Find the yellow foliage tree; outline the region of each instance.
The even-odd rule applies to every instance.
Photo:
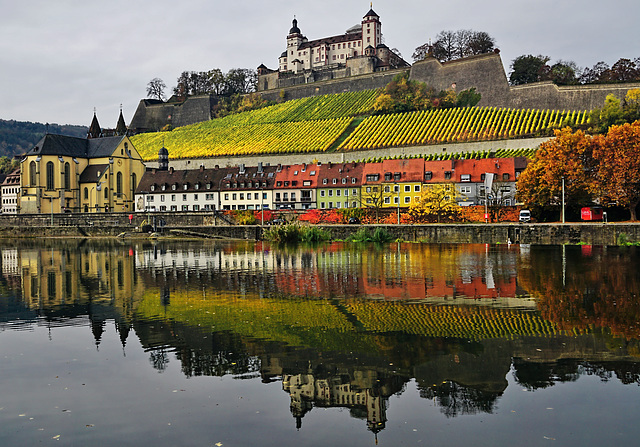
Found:
[[[458,198],[457,190],[453,184],[438,184],[436,185],[427,185],[423,187],[422,192],[418,200],[413,202],[410,206],[408,212],[414,222],[426,222],[433,221],[434,216],[439,224],[443,218],[449,220],[456,220],[460,215],[460,207],[457,203],[456,199]]]

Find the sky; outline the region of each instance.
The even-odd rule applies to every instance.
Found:
[[[312,2],[238,0],[234,1],[206,0],[113,0],[102,2],[91,0],[0,0],[0,119],[89,126],[95,108],[101,127],[115,128],[121,104],[126,123],[130,122],[140,100],[146,97],[146,87],[151,78],[161,78],[167,86],[167,97],[182,71],[206,71],[217,67],[225,72],[232,68],[255,68],[262,63],[271,68],[277,68],[278,57],[286,47],[286,37],[294,15],[303,34],[310,40],[342,34],[361,20],[371,5],[366,1],[327,0]],[[591,67],[601,60],[611,65],[623,57],[633,59],[640,57],[640,0],[581,1],[559,0],[513,1],[485,0],[454,0],[435,2],[420,0],[380,0],[373,3],[373,9],[380,17],[385,43],[391,48],[397,48],[408,63],[415,48],[435,37],[442,30],[469,29],[486,32],[495,38],[508,76],[513,58],[528,54],[549,56],[552,63],[561,60],[576,62],[579,67]]]

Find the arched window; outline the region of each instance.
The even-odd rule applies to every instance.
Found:
[[[87,200],[89,199],[89,191],[87,187],[85,187],[84,190],[84,199]]]
[[[109,199],[108,192],[109,191],[107,187],[105,187],[104,192],[104,199],[107,200]]]
[[[71,183],[70,179],[71,175],[70,170],[70,164],[66,161],[64,168],[64,189],[66,190],[70,190],[71,188]]]
[[[119,198],[122,194],[122,181],[123,179],[122,174],[121,172],[117,172],[116,185],[116,192]]]
[[[47,190],[53,190],[55,189],[54,168],[54,163],[50,161],[46,163],[46,186]]]
[[[132,173],[131,176],[131,191],[135,191],[137,187],[137,177],[135,173]]]
[[[29,166],[30,186],[34,187],[35,186],[37,185],[37,172],[36,163],[35,161],[31,161]]]

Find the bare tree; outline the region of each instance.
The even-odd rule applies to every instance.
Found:
[[[147,93],[148,97],[164,101],[166,97],[164,92],[166,88],[166,86],[162,79],[156,77],[151,80],[147,85]]]

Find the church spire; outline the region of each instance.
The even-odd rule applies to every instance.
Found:
[[[102,136],[102,131],[97,119],[95,107],[94,109],[94,114],[87,136],[87,138],[98,138]]]
[[[127,131],[127,127],[124,120],[122,112],[122,104],[120,107],[120,114],[117,123],[116,129],[115,131],[117,136],[122,136],[126,135]]]

